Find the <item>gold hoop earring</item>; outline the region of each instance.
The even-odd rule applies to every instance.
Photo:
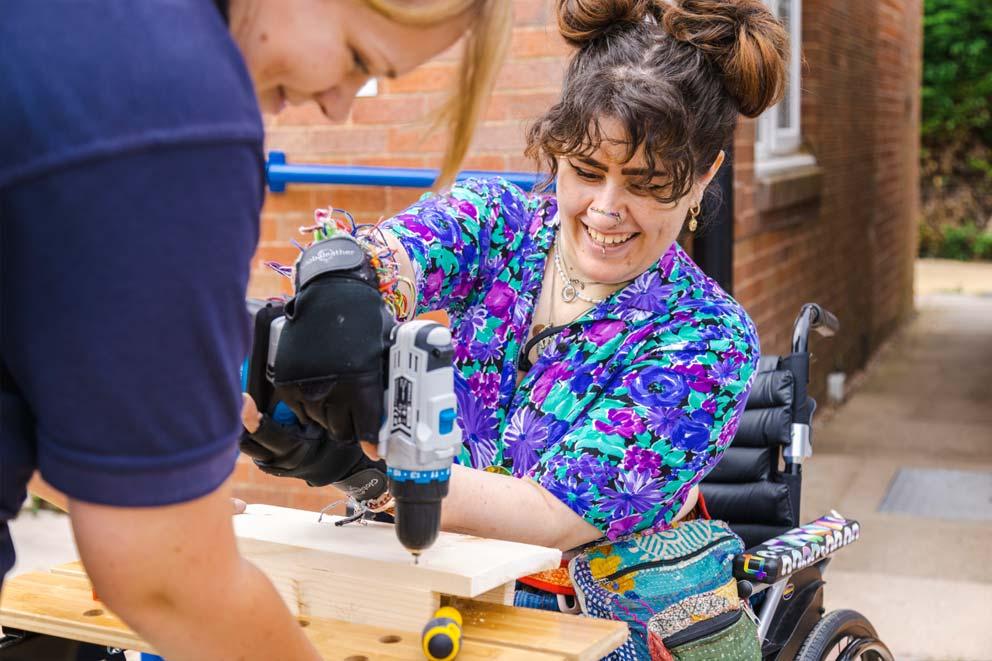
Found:
[[[698,226],[698,217],[701,212],[701,207],[698,203],[689,209],[690,219],[688,224],[688,228],[689,232],[695,232]]]

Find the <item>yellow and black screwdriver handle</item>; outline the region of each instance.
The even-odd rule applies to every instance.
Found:
[[[462,619],[461,615],[454,607],[441,607],[424,627],[422,637],[422,647],[425,657],[433,661],[449,661],[457,656],[460,650]]]

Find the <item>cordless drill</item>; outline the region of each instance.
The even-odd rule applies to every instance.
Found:
[[[447,495],[452,462],[461,445],[461,433],[456,423],[456,404],[452,363],[453,349],[450,331],[440,324],[422,319],[391,325],[383,356],[384,376],[383,422],[378,434],[379,454],[385,460],[389,490],[396,503],[396,531],[399,541],[416,557],[436,540],[440,524],[441,501]],[[253,319],[255,336],[244,379],[248,392],[260,394],[264,402],[258,402],[260,409],[271,411],[272,418],[290,413],[285,405],[272,407],[279,373],[280,340],[286,341],[284,330],[292,313],[288,314],[284,301],[248,301],[248,309]],[[314,244],[304,252],[298,265],[305,275],[302,283],[297,283],[297,291],[308,281],[327,273],[355,268],[354,240],[348,236],[338,235]],[[320,258],[320,265],[307,267],[318,259],[307,261],[309,254]],[[345,438],[336,441],[352,443],[355,439]],[[334,290],[326,290],[326,296],[335,296]],[[310,302],[316,309],[320,305],[311,298]]]
[[[456,423],[456,399],[453,391],[452,342],[450,331],[440,324],[423,319],[398,324],[393,330],[392,345],[389,350],[385,422],[380,431],[379,454],[386,460],[390,491],[396,503],[396,533],[400,542],[416,557],[436,540],[440,525],[441,501],[447,495],[452,462],[461,445],[461,432]]]

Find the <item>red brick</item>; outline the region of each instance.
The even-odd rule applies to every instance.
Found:
[[[353,215],[357,213],[380,212],[386,208],[386,194],[384,189],[380,187],[349,187],[327,186],[322,193],[315,197],[319,207],[332,206],[347,211]]]
[[[439,154],[445,149],[446,137],[443,131],[438,130],[428,134],[429,126],[417,126],[415,127],[390,127],[388,131],[388,152],[416,152],[422,154],[430,153]]]
[[[553,24],[553,12],[551,8],[549,0],[513,0],[513,8],[514,24],[518,26],[543,25]]]
[[[410,95],[396,97],[365,97],[356,99],[352,108],[351,118],[355,125],[381,124],[389,124],[407,121],[414,121],[423,119],[426,111],[426,95]]]
[[[379,152],[386,150],[387,134],[382,128],[360,128],[336,126],[313,129],[308,132],[305,147],[308,152],[318,152],[338,154],[365,154]]]
[[[536,57],[569,57],[574,50],[561,37],[559,31],[551,26],[542,26],[536,28],[515,30],[513,36],[509,53],[509,59],[520,59]]]
[[[503,90],[528,89],[537,89],[558,91],[563,79],[565,63],[561,58],[547,58],[522,61],[511,61],[504,64],[497,78],[497,88]]]
[[[393,215],[407,208],[418,200],[426,191],[425,189],[403,188],[390,188],[388,191],[388,214]]]
[[[489,120],[504,120],[508,119],[527,120],[534,120],[547,111],[561,97],[557,91],[545,91],[541,92],[496,93],[491,98],[484,117]]]
[[[497,123],[488,123],[478,129],[472,144],[473,149],[480,152],[505,151],[522,153],[524,142],[524,124],[519,121],[509,121]]]
[[[384,94],[422,94],[426,92],[445,90],[450,88],[454,80],[456,68],[454,63],[448,62],[433,62],[422,66],[396,79],[380,79],[380,86]]]

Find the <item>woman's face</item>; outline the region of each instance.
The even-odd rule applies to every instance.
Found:
[[[263,112],[276,113],[287,104],[317,103],[329,119],[340,122],[346,118],[356,93],[370,78],[402,75],[451,46],[469,27],[471,11],[434,26],[415,27],[398,24],[373,10],[361,0],[231,0],[231,31],[245,58]]]
[[[596,151],[588,157],[563,157],[558,160],[557,193],[559,218],[561,225],[560,246],[565,260],[575,277],[588,282],[616,284],[634,279],[660,258],[677,238],[690,207],[696,204],[723,160],[722,152],[708,172],[698,180],[690,192],[674,203],[661,204],[651,194],[650,186],[663,193],[667,181],[663,172],[657,172],[648,188],[641,187],[645,167],[642,149],[628,162],[622,162],[626,149],[626,136],[620,124],[610,118],[600,121],[604,138]]]

